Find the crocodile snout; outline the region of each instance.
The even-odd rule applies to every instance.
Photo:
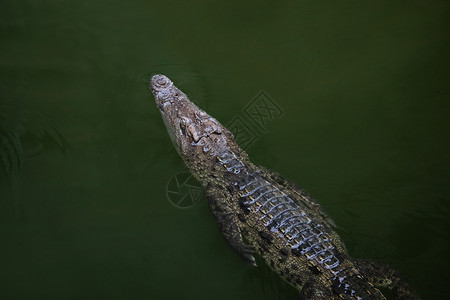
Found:
[[[150,89],[157,92],[168,88],[172,86],[173,83],[172,82],[169,78],[164,75],[158,74],[157,74],[153,76],[152,77],[150,81]]]

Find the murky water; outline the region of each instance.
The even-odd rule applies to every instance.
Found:
[[[264,266],[249,268],[229,249],[215,225],[196,182],[190,179],[172,146],[148,88],[148,78],[155,73],[165,73],[200,106],[223,123],[240,131],[240,139],[255,162],[276,170],[306,188],[329,211],[353,257],[377,259],[395,265],[426,300],[448,298],[449,238],[449,71],[449,4],[444,1],[427,1],[355,3],[281,3],[273,1],[246,3],[229,1],[213,5],[208,2],[122,1],[2,1],[0,5],[0,299],[295,299],[295,291]]]

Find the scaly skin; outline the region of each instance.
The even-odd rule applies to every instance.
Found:
[[[208,203],[220,229],[230,246],[249,264],[256,266],[253,254],[258,253],[273,270],[289,283],[299,290],[299,299],[386,299],[377,287],[389,288],[398,299],[419,299],[416,293],[399,276],[396,271],[388,266],[374,262],[351,259],[348,254],[342,241],[334,230],[334,223],[311,197],[299,187],[274,172],[255,165],[249,160],[247,155],[235,142],[232,134],[216,120],[195,105],[164,75],[154,75],[150,82],[150,87],[176,149],[195,178],[205,186]]]

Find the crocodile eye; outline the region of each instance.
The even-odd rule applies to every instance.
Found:
[[[189,123],[189,119],[185,117],[181,117],[180,120],[180,128],[184,134],[186,134],[186,130]]]

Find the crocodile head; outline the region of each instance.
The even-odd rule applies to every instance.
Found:
[[[204,138],[208,139],[208,147],[215,148],[222,147],[233,140],[231,133],[216,120],[194,104],[188,98],[183,92],[178,89],[168,77],[159,74],[153,76],[150,81],[150,88],[155,98],[156,103],[159,108],[168,131],[177,150],[185,161],[207,157],[204,147],[199,147],[205,144]]]

